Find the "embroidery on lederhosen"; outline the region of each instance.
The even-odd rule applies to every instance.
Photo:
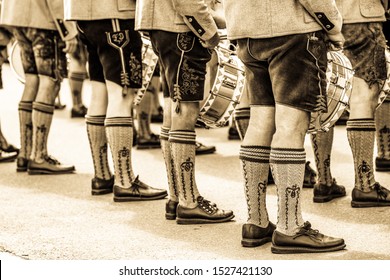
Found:
[[[123,88],[122,93],[123,96],[126,96],[128,93],[128,88],[130,85],[130,80],[129,75],[126,70],[126,64],[123,52],[123,48],[130,42],[129,34],[129,30],[120,30],[119,21],[118,19],[112,19],[113,32],[106,32],[107,40],[108,44],[118,50],[120,56],[122,72],[121,70],[121,84]]]
[[[180,112],[180,102],[182,99],[182,94],[187,93],[193,93],[198,83],[196,82],[197,78],[192,74],[193,70],[189,68],[188,63],[184,56],[185,53],[190,51],[193,49],[195,41],[195,37],[189,35],[185,33],[181,33],[177,35],[177,46],[181,52],[181,56],[180,61],[178,65],[177,72],[176,81],[174,85],[174,91],[173,102],[177,102],[175,111],[178,113]],[[183,72],[181,76],[182,82],[182,88],[179,84],[180,80],[180,69]]]

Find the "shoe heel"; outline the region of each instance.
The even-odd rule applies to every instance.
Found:
[[[168,220],[175,220],[176,219],[176,215],[174,214],[169,213],[165,213],[165,218]]]

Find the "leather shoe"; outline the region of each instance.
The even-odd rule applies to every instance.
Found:
[[[234,213],[230,210],[225,211],[220,209],[214,204],[200,196],[197,199],[197,206],[194,208],[188,208],[184,207],[179,204],[177,207],[177,224],[195,224],[216,223],[227,222],[234,218]]]
[[[313,201],[317,203],[322,203],[330,201],[335,198],[346,196],[346,191],[344,186],[340,185],[339,186],[334,178],[333,177],[332,185],[330,186],[325,185],[327,184],[316,184],[314,187],[313,192],[314,194]]]
[[[10,144],[5,148],[0,147],[0,162],[10,162],[14,161],[17,157],[19,153],[19,149]]]
[[[312,229],[310,222],[305,222],[303,226],[299,230],[296,234],[292,236],[286,235],[275,230],[272,237],[272,241],[271,252],[279,254],[307,253],[311,253],[328,252],[340,250],[344,249],[346,245],[342,238],[336,238],[327,236],[322,234],[317,230]]]
[[[87,113],[88,109],[83,105],[79,108],[72,108],[71,111],[71,118],[84,118]]]
[[[72,165],[64,165],[62,164],[57,160],[52,157],[47,155],[42,162],[38,162],[34,160],[29,160],[27,170],[29,175],[48,174],[46,175],[55,174],[63,174],[72,173],[75,171],[75,167]]]
[[[154,200],[161,199],[167,196],[167,192],[166,190],[154,188],[144,183],[139,180],[138,175],[129,188],[125,188],[114,185],[113,189],[114,195],[114,201],[117,202],[140,201],[147,200]]]
[[[268,242],[271,242],[273,233],[275,231],[276,227],[273,223],[269,222],[268,226],[265,228],[252,224],[244,224],[242,228],[242,238],[241,243],[243,247],[255,247],[260,246]]]
[[[375,162],[376,169],[375,170],[380,172],[383,171],[390,171],[390,159],[388,159],[376,157]]]
[[[152,134],[150,135],[150,139],[146,139],[144,138],[138,137],[137,142],[137,149],[147,149],[160,148],[161,146],[160,140],[158,135]]]
[[[355,187],[352,192],[352,197],[351,206],[355,208],[370,207],[375,207],[390,206],[390,191],[387,189],[383,187],[378,183],[375,183],[374,186],[370,192],[364,192]]]
[[[166,204],[165,210],[166,210],[165,216],[167,220],[175,220],[176,218],[177,212],[177,208],[178,202],[173,200],[169,199]]]
[[[17,167],[16,171],[19,172],[26,172],[28,167],[28,162],[30,161],[26,158],[19,157],[18,159],[17,157]]]
[[[241,140],[241,139],[238,132],[237,128],[233,127],[230,127],[228,131],[228,140]]]
[[[94,177],[91,181],[91,188],[92,186],[91,194],[94,195],[102,195],[106,194],[111,193],[113,192],[114,178],[114,176],[111,176],[111,178],[107,180]]]
[[[199,142],[196,142],[195,154],[197,155],[210,154],[214,153],[216,151],[216,147],[214,146],[207,146]]]

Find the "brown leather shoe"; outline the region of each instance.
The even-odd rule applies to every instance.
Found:
[[[111,193],[113,192],[114,178],[114,176],[111,177],[111,178],[107,180],[94,177],[91,181],[91,189],[92,187],[91,194],[94,195],[102,195],[106,194]]]
[[[27,171],[28,165],[29,160],[26,158],[18,157],[17,160],[17,167],[16,171],[19,172],[25,172]]]
[[[377,172],[390,171],[390,159],[388,159],[376,157],[375,162],[375,169]]]
[[[375,184],[371,191],[369,192],[364,192],[360,190],[355,187],[352,192],[352,197],[351,206],[355,208],[372,207],[377,207],[390,206],[390,190],[387,189],[383,187],[378,183],[375,183]]]
[[[195,145],[196,145],[195,150],[195,154],[198,155],[211,154],[217,151],[215,146],[207,146],[199,142],[196,142]]]
[[[114,195],[114,201],[117,202],[140,201],[147,200],[154,200],[161,199],[167,196],[167,190],[154,188],[140,181],[137,176],[135,180],[134,180],[129,188],[124,188],[114,185],[113,189]]]
[[[346,191],[344,186],[340,185],[339,186],[334,178],[331,186],[327,186],[326,184],[316,184],[314,187],[313,191],[314,195],[313,197],[313,201],[317,203],[322,203],[330,201],[335,198],[346,196]]]
[[[28,165],[28,174],[30,175],[47,174],[47,175],[64,174],[72,173],[75,171],[75,167],[72,165],[64,165],[62,164],[51,156],[47,155],[42,162],[37,162],[34,160],[29,160]]]
[[[177,224],[195,224],[216,223],[227,222],[234,218],[234,213],[230,210],[225,211],[220,209],[214,204],[200,196],[197,199],[197,206],[194,208],[188,208],[184,207],[179,204],[177,207]]]
[[[344,249],[346,245],[343,239],[339,238],[330,237],[322,234],[317,230],[312,229],[310,222],[305,222],[304,224],[295,235],[292,236],[286,235],[275,230],[272,237],[271,253],[282,254],[305,253],[313,253],[328,252],[340,250]]]
[[[169,199],[166,204],[165,210],[166,210],[165,216],[167,220],[175,220],[177,215],[177,208],[178,202],[174,201],[170,199]]]
[[[255,247],[260,246],[268,242],[271,242],[273,233],[276,228],[276,227],[273,223],[269,222],[268,226],[265,228],[252,224],[244,224],[242,228],[242,238],[241,243],[243,247]]]
[[[19,153],[19,149],[10,144],[8,146],[4,148],[2,147],[0,147],[0,162],[10,162],[14,161],[17,157]]]

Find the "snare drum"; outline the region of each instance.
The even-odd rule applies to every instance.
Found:
[[[221,45],[220,45],[213,49],[212,57],[207,66],[207,73],[205,83],[205,97],[200,105],[200,112],[197,123],[198,125],[210,128],[223,127],[229,119],[234,111],[235,108],[240,101],[242,91],[243,91],[245,80],[245,75],[244,66],[240,59],[235,54],[235,52]]]
[[[315,112],[311,113],[311,118],[308,133],[315,133],[319,131],[327,132],[341,116],[345,109],[347,109],[349,105],[349,101],[352,89],[352,83],[354,72],[351,64],[348,58],[340,51],[331,51],[327,52],[328,62],[326,74],[327,86],[326,92],[327,96],[327,112]]]
[[[21,53],[20,48],[17,41],[15,41],[12,46],[10,51],[9,58],[9,63],[13,73],[17,76],[16,77],[20,82],[25,83],[25,75],[21,58]]]
[[[150,39],[145,36],[142,36],[143,45],[142,48],[142,70],[143,74],[142,87],[138,90],[133,102],[134,106],[139,105],[145,93],[149,86],[151,80],[158,61],[158,57],[157,56],[154,52],[151,44]]]

